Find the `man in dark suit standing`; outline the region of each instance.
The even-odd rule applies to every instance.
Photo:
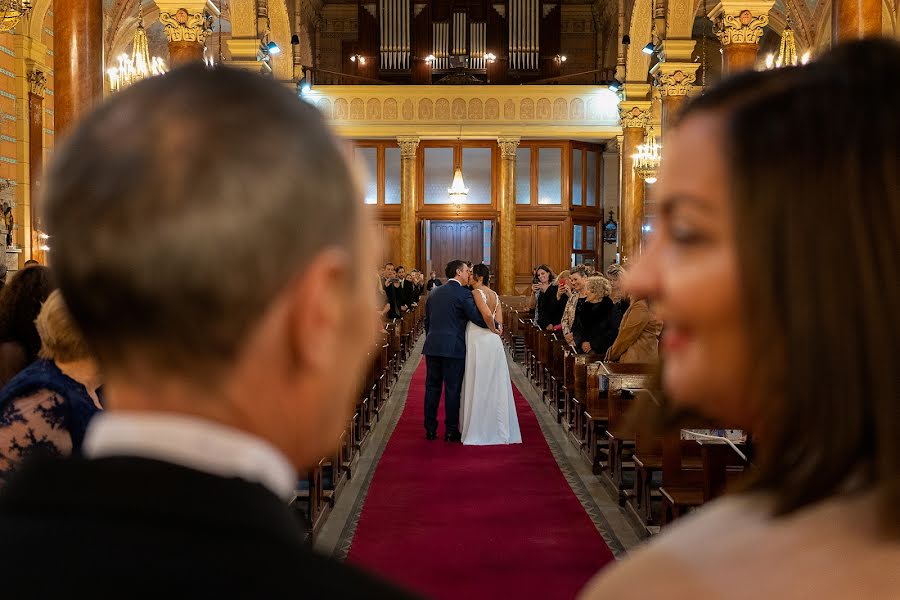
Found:
[[[437,413],[443,388],[445,401],[445,441],[456,442],[462,441],[459,427],[460,397],[465,368],[466,346],[466,326],[470,321],[481,327],[487,327],[475,304],[471,291],[465,287],[469,285],[471,268],[462,260],[455,260],[448,264],[445,271],[449,283],[433,289],[426,304],[425,328],[426,336],[423,351],[426,360],[425,427],[427,440],[437,439],[438,420]]]
[[[303,527],[288,505],[300,474],[332,452],[348,422],[376,330],[376,312],[372,310],[372,236],[351,169],[319,112],[274,81],[241,70],[183,67],[136,84],[90,113],[57,149],[45,188],[46,218],[54,243],[54,272],[71,313],[105,373],[107,407],[89,424],[81,457],[40,460],[21,467],[0,492],[0,550],[4,597],[205,597],[404,598],[408,595],[354,568],[314,553],[305,543]],[[214,148],[197,143],[214,138]]]

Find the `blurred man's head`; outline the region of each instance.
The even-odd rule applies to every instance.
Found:
[[[396,276],[396,269],[394,264],[389,262],[385,266],[383,272],[384,278],[388,279],[392,278]]]
[[[47,217],[54,244],[54,265],[67,305],[106,372],[110,407],[190,413],[217,420],[268,439],[299,468],[310,464],[336,443],[350,414],[375,328],[366,274],[373,269],[370,232],[365,223],[358,186],[343,153],[317,111],[277,83],[242,71],[187,67],[130,87],[89,115],[57,151],[47,184]]]

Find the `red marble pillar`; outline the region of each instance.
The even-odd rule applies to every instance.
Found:
[[[53,7],[54,46],[53,64],[55,81],[54,86],[54,127],[57,138],[79,120],[94,104],[103,98],[103,9],[102,0],[54,0]]]

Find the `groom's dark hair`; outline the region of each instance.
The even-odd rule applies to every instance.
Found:
[[[448,263],[445,269],[445,274],[448,279],[452,279],[456,277],[457,271],[461,268],[466,264],[464,261],[458,259],[452,261]]]
[[[489,268],[484,264],[478,264],[473,267],[473,276],[483,279],[483,285],[488,286],[490,285],[491,273]]]

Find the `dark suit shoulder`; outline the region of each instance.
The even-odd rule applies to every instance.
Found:
[[[276,594],[315,598],[411,598],[407,593],[360,570],[313,552],[305,542],[299,515],[264,487],[241,479],[220,477],[164,462],[128,457],[93,459],[44,460],[24,466],[0,493],[0,564],[4,564],[4,591],[12,597],[63,597],[79,591],[119,596],[126,589],[140,597],[201,596],[272,597]],[[52,563],[52,577],[48,577],[48,563]]]

